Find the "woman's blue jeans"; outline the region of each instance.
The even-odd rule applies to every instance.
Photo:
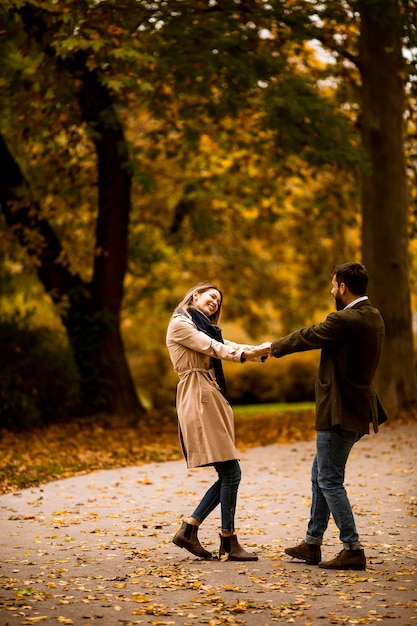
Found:
[[[354,444],[361,438],[362,434],[344,430],[337,427],[328,430],[317,431],[316,443],[317,449],[312,468],[312,498],[311,513],[306,536],[306,543],[320,545],[328,525],[329,519],[331,513],[340,532],[340,539],[343,543],[345,549],[360,549],[361,547],[350,503],[344,485],[345,469],[349,454]]]
[[[235,528],[234,525],[237,496],[239,486],[241,478],[241,471],[239,463],[236,459],[218,463],[212,463],[219,477],[217,481],[210,487],[191,516],[202,523],[206,518],[220,503],[221,507],[221,526],[223,532],[234,532]]]

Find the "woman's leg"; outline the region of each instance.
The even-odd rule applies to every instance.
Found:
[[[221,464],[216,464],[216,468],[218,472],[221,482],[220,493],[221,515],[221,524],[222,530],[220,538],[219,558],[235,561],[254,561],[259,560],[257,556],[246,551],[239,543],[235,531],[235,515],[238,490],[241,478],[241,472],[239,462],[236,460]]]
[[[219,558],[237,561],[255,561],[259,559],[256,555],[248,553],[239,543],[235,532],[235,515],[238,489],[241,479],[241,470],[238,460],[231,460],[220,463],[215,463],[214,466],[218,474],[219,478],[206,493],[194,512],[174,538],[174,543],[187,549],[195,555],[207,558],[207,553],[198,541],[197,536],[198,527],[220,502],[221,508],[221,528]]]
[[[216,507],[221,503],[221,511],[222,531],[232,533],[234,530],[234,521],[238,489],[241,478],[241,472],[239,463],[236,459],[224,462],[216,463],[214,465],[219,477],[206,493],[199,504],[194,511],[188,521],[191,524],[196,523],[200,525]]]
[[[221,481],[220,492],[219,496],[221,508],[221,528],[223,534],[233,534],[235,529],[235,515],[238,491],[241,478],[241,471],[239,462],[236,459],[222,463],[216,464],[215,466]]]

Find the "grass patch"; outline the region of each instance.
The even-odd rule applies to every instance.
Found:
[[[315,404],[314,402],[306,402],[302,403],[279,403],[269,404],[247,405],[234,405],[233,409],[235,416],[240,416],[265,415],[272,413],[279,414],[290,412],[297,412],[314,410]]]

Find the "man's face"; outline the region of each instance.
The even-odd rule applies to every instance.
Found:
[[[336,309],[337,311],[342,310],[345,306],[345,304],[343,300],[343,295],[341,292],[341,285],[345,286],[343,282],[339,285],[336,279],[336,278],[335,274],[332,279],[332,286],[331,293],[335,299]],[[342,290],[343,292],[343,287]]]

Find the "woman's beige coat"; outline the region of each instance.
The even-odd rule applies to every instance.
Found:
[[[238,458],[238,453],[235,447],[234,418],[232,408],[222,394],[215,380],[210,357],[231,361],[240,362],[242,353],[248,346],[227,341],[223,343],[217,341],[197,329],[191,318],[185,313],[173,315],[167,330],[166,343],[174,369],[180,378],[177,388],[176,406],[179,424],[180,439],[187,465],[191,468]]]

